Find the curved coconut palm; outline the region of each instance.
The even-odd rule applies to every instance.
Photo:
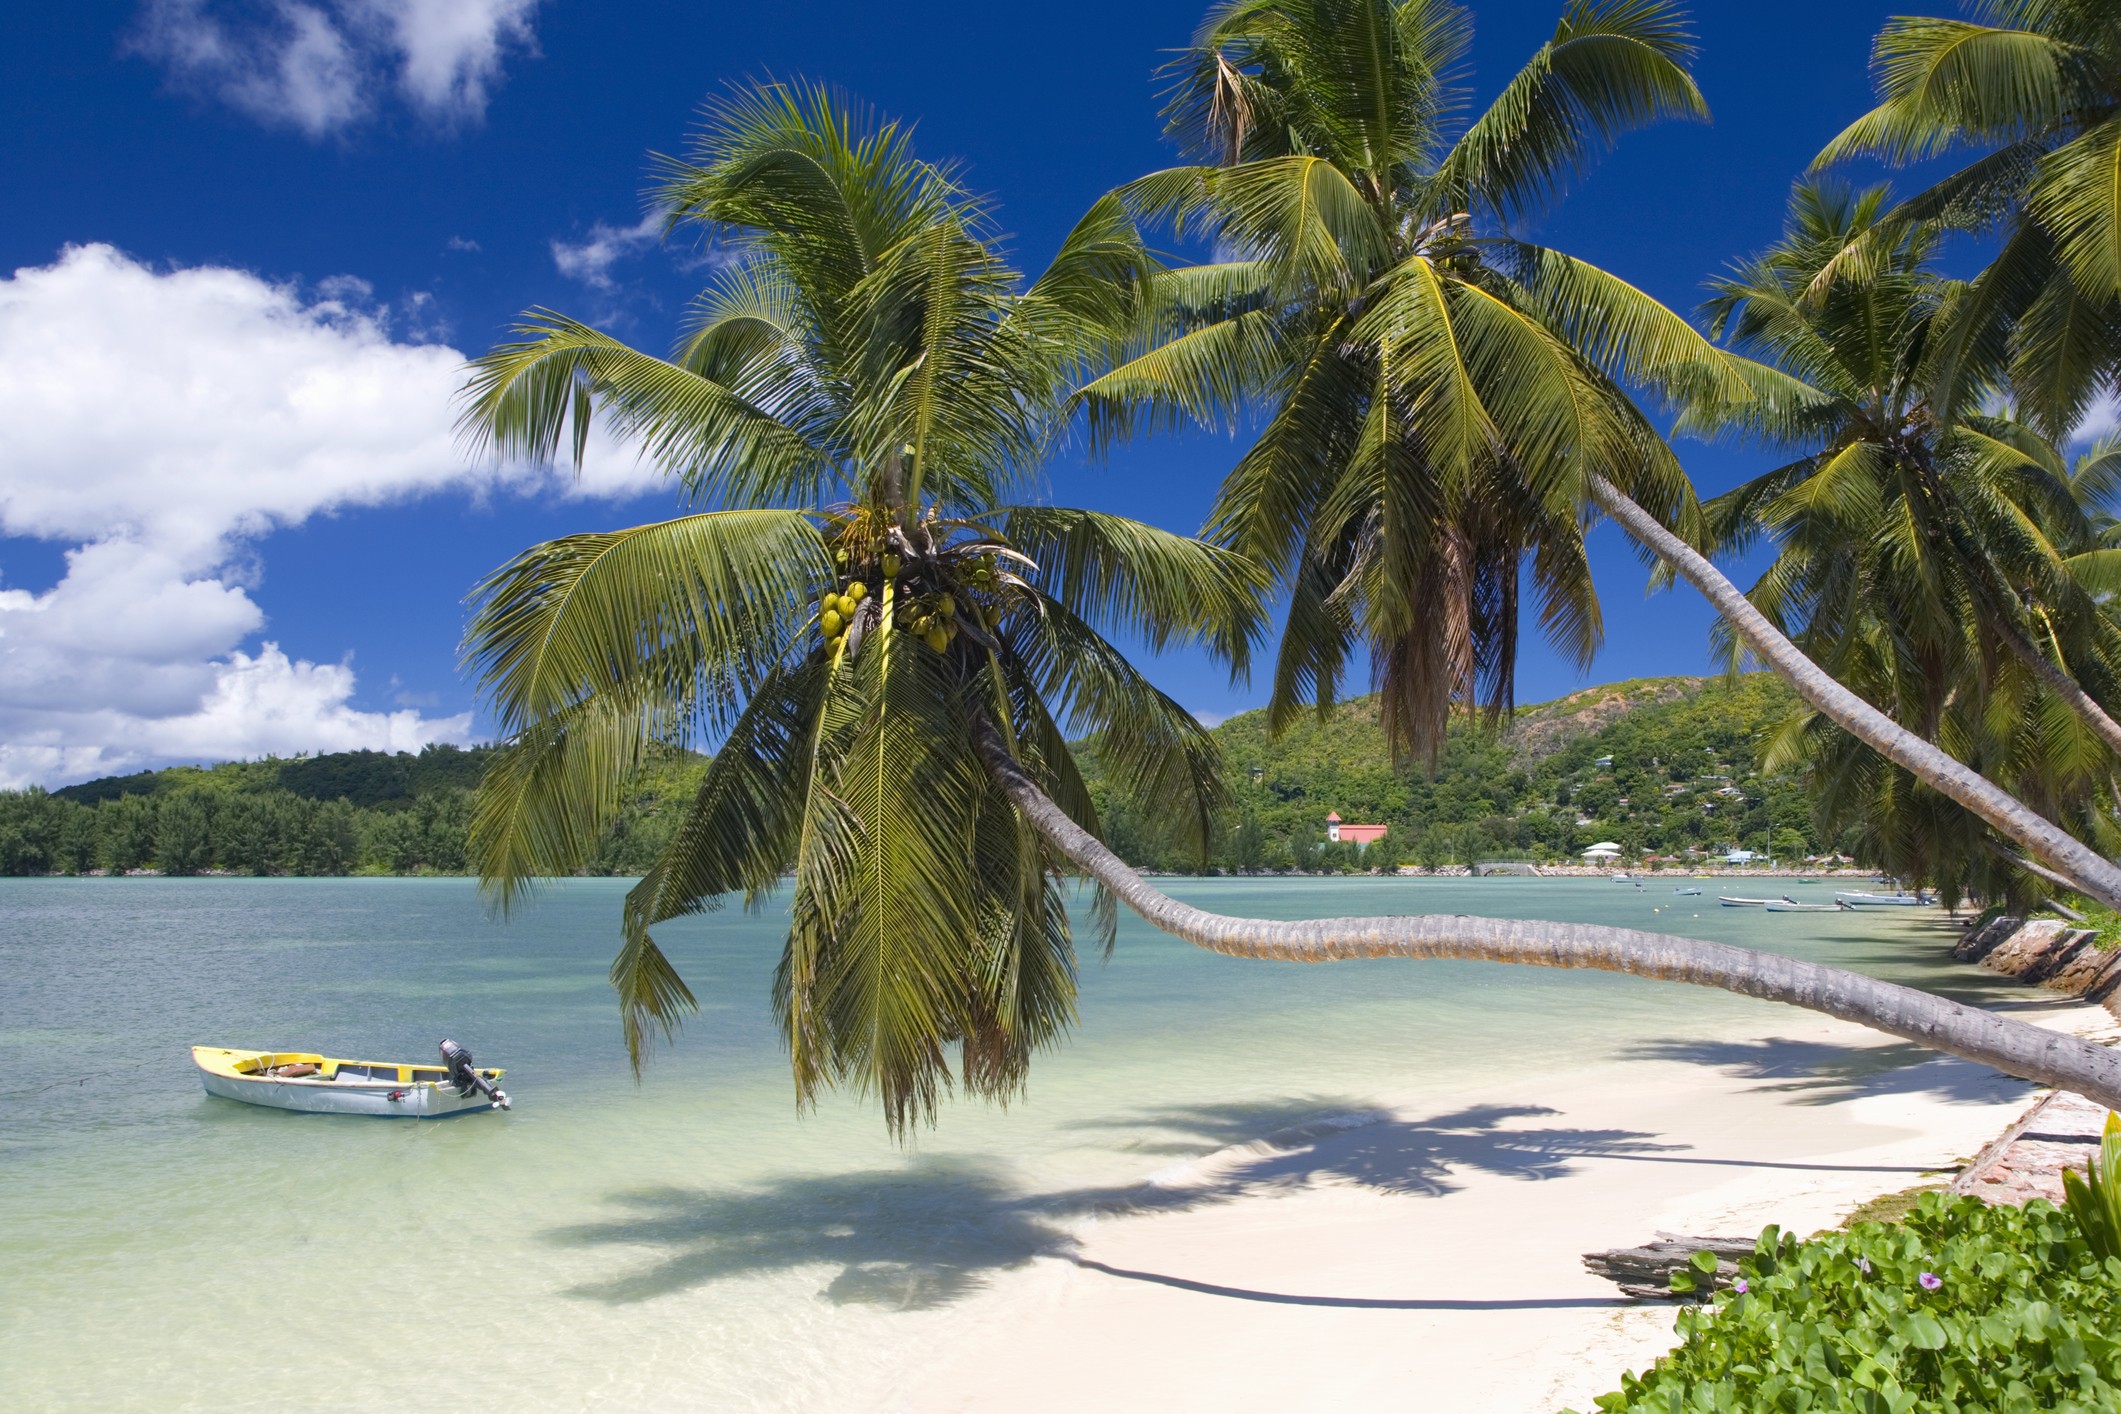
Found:
[[[2121,17],[2109,0],[1968,0],[1965,20],[1909,16],[1889,19],[1875,42],[1873,63],[1880,103],[1827,144],[1814,166],[1870,157],[1902,164],[1957,150],[1974,152],[1972,161],[1896,208],[1893,224],[1933,221],[1961,229],[2001,233],[2001,247],[1973,291],[1949,357],[1938,365],[1940,404],[1954,413],[1981,398],[1983,366],[2005,362],[2014,399],[2025,416],[2053,441],[2065,439],[2097,398],[2112,391],[2121,360],[2121,103]],[[1878,242],[1852,242],[1843,264],[1865,265],[1879,258]]]
[[[1454,131],[1455,97],[1444,80],[1470,35],[1464,11],[1436,0],[1240,0],[1214,10],[1180,73],[1167,113],[1176,138],[1205,164],[1156,173],[1119,192],[1136,215],[1212,241],[1230,258],[1157,276],[1135,355],[1088,384],[1081,396],[1106,436],[1169,420],[1231,425],[1263,407],[1265,426],[1227,479],[1209,534],[1270,567],[1290,602],[1274,679],[1273,718],[1283,724],[1307,701],[1330,702],[1358,645],[1367,649],[1395,745],[1432,752],[1454,703],[1508,704],[1518,627],[1517,570],[1528,556],[1542,625],[1565,649],[1586,657],[1599,641],[1597,607],[1581,545],[1582,513],[1594,505],[1708,597],[1748,647],[1820,711],[2103,900],[2121,902],[2121,870],[2023,803],[1885,715],[1807,660],[1695,548],[1701,527],[1687,480],[1623,388],[1648,385],[1684,402],[1787,427],[1832,411],[1805,382],[1723,350],[1634,286],[1561,252],[1511,239],[1506,218],[1537,209],[1621,131],[1659,116],[1700,114],[1679,9],[1649,0],[1569,4],[1555,33],[1484,114]]]
[[[1763,954],[1619,929],[1451,918],[1275,923],[1213,919],[1162,897],[1103,847],[1062,727],[1086,731],[1124,788],[1202,825],[1217,792],[1211,749],[1196,723],[1137,674],[1095,626],[1121,623],[1157,642],[1197,639],[1241,666],[1257,626],[1256,582],[1229,552],[1097,513],[990,503],[1027,475],[1053,426],[1055,386],[1125,318],[1144,263],[1116,208],[1093,210],[1043,278],[1021,292],[981,238],[977,209],[943,172],[914,160],[899,134],[813,92],[771,88],[732,99],[662,190],[675,222],[706,221],[735,239],[741,258],[703,300],[698,328],[665,360],[548,314],[476,364],[466,423],[497,452],[546,457],[570,434],[577,458],[599,411],[709,503],[747,502],[624,531],[566,538],[529,550],[482,584],[466,649],[509,740],[481,790],[473,843],[483,878],[505,906],[538,878],[578,868],[610,821],[644,752],[720,734],[719,747],[665,854],[629,895],[614,977],[636,1065],[649,1035],[675,1026],[693,999],[649,930],[740,891],[755,901],[792,871],[791,922],[774,991],[801,1098],[840,1082],[878,1094],[896,1131],[932,1114],[955,1069],[968,1093],[1006,1097],[1073,1013],[1074,959],[1059,878],[1072,866],[1181,938],[1257,957],[1453,956],[1636,972],[1805,1005],[2121,1104],[2121,1055],[1872,979]]]
[[[1220,796],[1211,742],[1190,715],[1147,682],[1103,635],[1116,627],[1157,644],[1200,641],[1241,666],[1258,626],[1259,584],[1233,554],[1111,515],[1017,503],[1055,428],[1056,387],[1121,313],[1140,253],[1115,207],[1094,209],[1040,280],[1024,288],[994,252],[980,206],[944,171],[913,156],[904,132],[818,90],[773,86],[737,94],[714,109],[689,158],[668,165],[658,196],[674,229],[705,224],[735,255],[698,302],[692,328],[668,358],[638,351],[585,325],[543,312],[474,365],[464,422],[498,455],[550,458],[567,438],[579,462],[592,416],[603,416],[709,508],[668,521],[533,546],[480,585],[464,649],[507,741],[481,787],[471,843],[482,878],[504,907],[540,877],[572,873],[590,857],[651,750],[719,742],[667,849],[626,900],[622,947],[611,970],[636,1068],[648,1034],[672,1029],[694,1000],[650,930],[740,891],[755,900],[793,871],[791,922],[774,994],[802,1100],[833,1083],[879,1095],[894,1132],[931,1115],[954,1070],[967,1093],[1006,1098],[1074,1013],[1075,962],[1061,879],[1071,868],[1002,795],[973,753],[967,722],[985,722],[1073,821],[1098,829],[1068,738],[1086,736],[1114,776],[1199,838]]]

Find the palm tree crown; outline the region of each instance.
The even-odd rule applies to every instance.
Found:
[[[1680,425],[1711,434],[1738,429],[1803,455],[1715,499],[1704,509],[1714,541],[1734,552],[1767,535],[1777,552],[1750,592],[1754,603],[1828,672],[2044,811],[2097,839],[2112,747],[2100,735],[2113,725],[2094,700],[2076,717],[2077,681],[2112,682],[2116,635],[2070,568],[2074,552],[2090,545],[2092,525],[2060,458],[2031,430],[1997,416],[1945,423],[1931,401],[1936,361],[1952,350],[1951,326],[1967,304],[1968,286],[1941,276],[1931,263],[1939,233],[1931,226],[1879,227],[1891,212],[1887,193],[1801,183],[1782,240],[1717,283],[1707,308],[1713,331],[1802,381],[1812,394],[1792,416],[1762,417],[1758,406],[1689,408]],[[1975,820],[1807,710],[1799,712],[1769,757],[1813,763],[1813,803],[1829,833],[1858,830],[1862,855],[1907,877],[2002,898],[2027,886],[2020,861]],[[1874,243],[1873,258],[1821,284],[1820,272],[1861,241]]]
[[[1108,433],[1159,420],[1232,421],[1262,408],[1265,425],[1225,482],[1208,534],[1267,565],[1291,599],[1273,684],[1272,715],[1282,725],[1307,701],[1330,702],[1357,651],[1367,651],[1394,747],[1434,755],[1453,707],[1476,702],[1500,712],[1512,699],[1521,570],[1526,563],[1542,629],[1570,656],[1587,661],[1602,635],[1582,537],[1589,481],[1599,476],[1634,494],[1668,524],[1693,525],[1693,496],[1672,455],[1622,390],[1623,382],[1706,383],[1734,402],[1779,384],[1710,347],[1685,321],[1609,273],[1510,235],[1513,219],[1538,212],[1622,131],[1664,116],[1705,117],[1678,9],[1652,0],[1568,4],[1554,35],[1484,112],[1463,123],[1451,77],[1471,38],[1466,11],[1438,0],[1238,0],[1215,9],[1177,72],[1167,111],[1171,134],[1198,164],[1150,175],[1120,193],[1137,215],[1213,241],[1223,259],[1158,277],[1136,354],[1088,385],[1083,395]]]
[[[1072,1016],[1076,969],[1059,876],[1069,865],[1026,826],[974,756],[973,731],[992,732],[1076,822],[1098,828],[1067,735],[1086,735],[1114,777],[1199,838],[1219,795],[1211,742],[1190,715],[1148,683],[1102,635],[1117,626],[1157,644],[1198,640],[1240,667],[1258,631],[1259,584],[1236,555],[1114,516],[1019,502],[1060,423],[1064,380],[1131,312],[1145,259],[1116,203],[1100,203],[1070,236],[1045,276],[1025,288],[996,252],[982,207],[949,173],[914,156],[904,131],[819,90],[773,85],[737,93],[713,109],[692,153],[665,165],[657,195],[672,228],[705,225],[735,257],[698,300],[690,330],[666,359],[545,311],[474,365],[464,417],[471,435],[500,455],[582,454],[591,417],[603,416],[708,507],[670,521],[534,546],[481,584],[465,646],[508,742],[482,788],[472,841],[481,873],[504,905],[536,878],[573,871],[590,854],[648,751],[718,739],[718,748],[666,851],[628,898],[614,978],[636,1067],[649,1031],[669,1031],[694,1000],[649,929],[740,891],[757,901],[792,871],[791,921],[774,995],[802,1100],[837,1082],[878,1094],[895,1132],[931,1114],[954,1071],[968,1093],[1005,1098]]]
[[[1921,220],[1967,230],[2000,230],[2004,238],[1955,335],[1953,356],[1938,365],[1940,403],[1951,412],[1976,404],[2001,380],[2025,417],[2054,441],[2067,437],[2096,397],[2112,391],[2121,360],[2121,94],[2121,11],[2108,0],[1968,0],[1965,20],[1903,15],[1887,22],[1873,48],[1879,103],[1830,142],[1814,162],[1821,167],[1861,157],[1904,163],[1956,150],[1976,152],[1972,161],[1898,207],[1892,225]],[[1862,263],[1875,257],[1867,244],[1852,245],[1844,261]]]

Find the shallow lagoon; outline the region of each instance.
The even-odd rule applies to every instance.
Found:
[[[1629,978],[1456,963],[1259,964],[1206,955],[1125,920],[1113,960],[1085,964],[1082,1022],[1070,1044],[1040,1061],[1028,1098],[1007,1110],[957,1105],[909,1153],[890,1144],[874,1109],[845,1096],[798,1117],[766,1000],[781,920],[732,909],[662,933],[704,1006],[637,1087],[628,1076],[605,978],[624,881],[572,881],[505,925],[491,920],[467,880],[2,880],[0,895],[0,1406],[13,1410],[547,1409],[832,1407],[952,1334],[1030,1257],[1063,1241],[1071,1219],[1120,1200],[1161,1167],[1286,1125],[1412,1095],[1477,1102],[1483,1075],[1570,1069],[1649,1048],[1714,1053],[1718,1035],[1756,1028],[1767,1004]],[[1906,915],[1770,915],[1598,880],[1353,880],[1172,881],[1172,891],[1204,907],[1285,917],[1430,911],[1597,920],[1769,947],[1979,998],[1995,985],[1943,959],[1939,936]],[[185,1051],[196,1042],[425,1060],[446,1034],[508,1071],[516,1111],[425,1123],[293,1117],[205,1097]]]

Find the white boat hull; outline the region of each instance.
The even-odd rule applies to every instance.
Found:
[[[395,1085],[301,1079],[229,1077],[202,1071],[202,1082],[207,1093],[245,1103],[296,1112],[402,1118],[431,1118],[492,1108],[492,1102],[476,1091],[470,1098],[459,1097],[454,1087],[429,1083]]]
[[[1925,906],[1929,900],[1911,894],[1894,894],[1890,895],[1859,892],[1837,892],[1835,898],[1840,902],[1861,907],[1910,907]]]

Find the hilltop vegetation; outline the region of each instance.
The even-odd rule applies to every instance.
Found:
[[[417,754],[366,751],[174,768],[91,781],[52,792],[0,793],[0,874],[158,871],[165,874],[235,873],[261,875],[456,874],[465,872],[472,792],[492,753],[489,749],[432,746]],[[705,758],[688,753],[668,755],[647,772],[590,869],[595,874],[632,874],[644,869],[664,843],[677,818],[668,803],[686,798],[704,768]]]
[[[1485,859],[1562,860],[1603,839],[1637,853],[1721,852],[1734,845],[1785,855],[1820,852],[1802,782],[1792,775],[1763,778],[1756,771],[1760,739],[1795,702],[1786,685],[1764,673],[1731,680],[1678,677],[1636,680],[1587,689],[1556,701],[1522,709],[1499,731],[1468,720],[1454,725],[1433,778],[1418,768],[1395,768],[1386,750],[1375,696],[1355,699],[1296,723],[1279,741],[1269,741],[1264,712],[1245,713],[1216,727],[1235,804],[1224,816],[1210,866],[1225,869],[1330,869],[1418,863],[1429,867]],[[1115,798],[1092,771],[1092,784],[1118,853],[1141,867],[1197,869],[1148,826],[1136,804]],[[1325,817],[1336,811],[1348,822],[1387,824],[1386,838],[1362,851],[1324,843]]]
[[[1633,853],[1719,852],[1734,844],[1786,854],[1817,852],[1802,782],[1792,776],[1760,778],[1754,768],[1760,736],[1793,700],[1776,678],[1752,674],[1736,680],[1662,677],[1601,686],[1521,711],[1500,731],[1463,721],[1453,729],[1435,776],[1394,766],[1386,752],[1373,696],[1300,720],[1278,741],[1268,741],[1264,712],[1245,713],[1216,727],[1234,805],[1220,821],[1208,867],[1227,870],[1372,868],[1410,862],[1431,866],[1501,858],[1565,860],[1595,840],[1616,840]],[[367,751],[160,770],[88,782],[56,791],[0,794],[0,873],[211,872],[306,875],[464,873],[471,794],[491,751],[435,745],[415,755]],[[655,856],[704,768],[705,757],[674,753],[650,770],[590,870],[600,874],[637,874]],[[1171,870],[1200,869],[1149,826],[1139,803],[1117,798],[1086,751],[1085,767],[1116,851],[1134,865]],[[1387,824],[1386,840],[1363,851],[1324,843],[1324,817],[1336,811],[1350,822]]]

